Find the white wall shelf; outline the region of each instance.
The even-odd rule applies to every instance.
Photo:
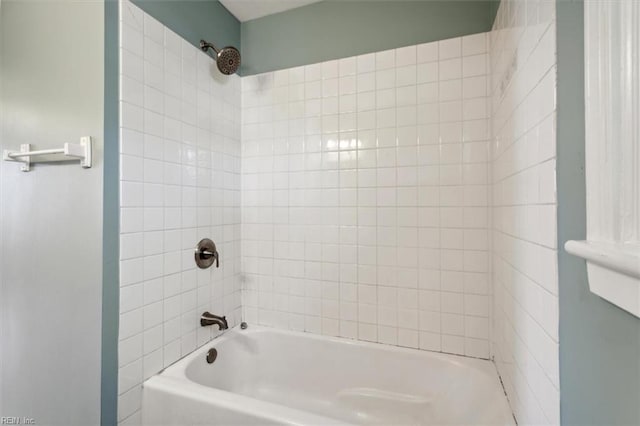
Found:
[[[63,147],[59,148],[39,150],[31,150],[31,144],[22,144],[19,151],[13,151],[5,150],[3,154],[3,160],[18,162],[22,163],[21,171],[28,172],[34,159],[38,158],[42,161],[50,162],[61,161],[67,161],[71,159],[79,159],[81,167],[89,169],[92,165],[92,140],[90,136],[81,137],[79,143],[64,143]]]
[[[567,252],[586,260],[589,280],[590,291],[640,318],[640,250],[636,247],[618,244],[584,241],[568,241],[565,245]]]
[[[592,292],[640,318],[640,60],[640,4],[635,0],[621,0],[616,2],[600,1],[585,2],[585,46],[586,142],[587,241],[568,241],[565,246],[568,252],[585,259],[587,264],[589,287]]]

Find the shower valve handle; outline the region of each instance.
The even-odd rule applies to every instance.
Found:
[[[219,255],[217,251],[213,252],[206,250],[199,251],[201,250],[199,250],[195,252],[201,257],[201,258],[206,260],[211,258],[211,257],[215,258],[216,263],[216,267],[219,267]]]
[[[219,254],[213,241],[207,238],[205,238],[199,242],[196,248],[194,253],[195,261],[198,267],[202,269],[206,269],[213,265],[214,261],[215,261],[217,269],[219,266]]]

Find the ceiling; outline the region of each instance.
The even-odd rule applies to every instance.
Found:
[[[239,21],[243,22],[292,9],[320,1],[322,0],[219,0]]]

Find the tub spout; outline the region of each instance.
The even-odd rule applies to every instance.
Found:
[[[224,330],[228,329],[228,324],[225,316],[218,316],[211,313],[207,311],[202,314],[200,319],[200,323],[203,327],[207,326],[216,325],[218,326],[219,330]]]

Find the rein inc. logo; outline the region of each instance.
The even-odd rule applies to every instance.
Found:
[[[0,416],[0,425],[36,425],[35,419],[29,417],[9,416]]]

